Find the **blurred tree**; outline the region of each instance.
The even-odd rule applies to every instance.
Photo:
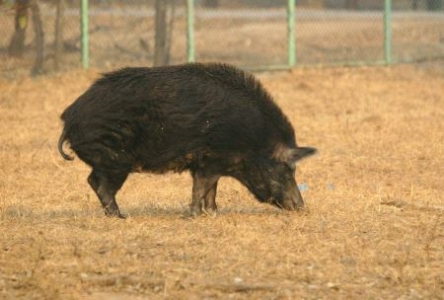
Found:
[[[155,5],[155,38],[154,61],[154,66],[159,66],[168,64],[170,60],[170,53],[172,34],[174,22],[175,1],[156,0]],[[167,19],[167,12],[169,7],[170,9],[170,19],[168,23]]]
[[[8,47],[8,55],[15,57],[22,57],[24,53],[25,47],[26,30],[29,23],[29,15],[28,8],[31,12],[33,25],[35,36],[36,58],[33,66],[31,70],[31,74],[34,75],[41,73],[43,68],[44,54],[44,38],[43,27],[40,13],[40,9],[36,0],[16,0],[15,5],[15,16],[14,20],[15,24],[15,30]]]
[[[9,55],[15,57],[22,57],[24,52],[25,44],[26,30],[28,26],[29,20],[28,14],[29,0],[17,0],[15,4],[15,17],[14,21],[15,25],[15,30],[13,35],[9,44],[8,51]]]
[[[433,11],[441,10],[443,7],[443,0],[427,0],[427,9]]]
[[[219,0],[204,0],[203,3],[204,6],[207,7],[215,8],[219,6]]]
[[[34,65],[31,70],[31,75],[34,76],[39,74],[43,72],[44,54],[44,37],[43,26],[41,17],[40,8],[36,0],[29,0],[29,6],[31,10],[32,20],[34,29],[35,39],[36,56],[35,60]]]
[[[359,1],[360,0],[346,0],[346,8],[349,9],[358,9]]]
[[[64,18],[65,0],[56,0],[56,11],[55,28],[55,32],[54,55],[54,59],[55,67],[58,71],[60,68],[61,59],[63,55],[63,36]]]

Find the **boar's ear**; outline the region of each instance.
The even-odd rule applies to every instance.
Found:
[[[312,155],[316,153],[316,148],[308,147],[302,147],[290,148],[279,146],[275,149],[274,156],[274,158],[286,163],[290,166],[294,166],[295,163],[300,160],[308,156]]]
[[[317,150],[316,148],[310,147],[297,147],[297,148],[289,150],[290,152],[288,157],[287,162],[289,165],[293,165],[298,161],[304,158],[315,154]]]

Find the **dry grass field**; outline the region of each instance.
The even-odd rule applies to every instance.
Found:
[[[260,78],[295,126],[300,144],[318,147],[319,154],[300,163],[297,172],[298,181],[305,186],[303,194],[309,209],[306,213],[287,213],[257,202],[242,185],[231,179],[223,179],[219,185],[218,201],[220,210],[218,217],[188,218],[188,209],[191,193],[191,182],[189,174],[149,175],[132,175],[117,196],[122,212],[130,216],[125,220],[104,217],[98,201],[86,182],[89,169],[78,159],[68,163],[57,154],[56,145],[61,130],[60,113],[98,76],[96,71],[80,71],[31,79],[25,78],[16,81],[0,80],[0,299],[291,299],[444,299],[444,73],[414,66],[391,67],[297,69],[289,73],[259,74]]]

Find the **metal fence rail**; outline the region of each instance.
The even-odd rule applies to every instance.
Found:
[[[214,0],[162,0],[167,4],[166,17],[169,30],[167,39],[168,63],[172,64],[190,61],[222,61],[248,68],[288,68],[296,65],[369,64],[381,64],[444,59],[444,19],[443,0],[373,0]],[[0,0],[0,72],[8,77],[27,72],[35,67],[39,57],[43,55],[42,72],[64,71],[82,67],[92,67],[106,70],[130,65],[137,66],[148,66],[154,64],[156,43],[156,0]],[[23,45],[19,51],[10,45],[20,29],[22,31]],[[43,41],[37,32],[39,25],[43,33]]]

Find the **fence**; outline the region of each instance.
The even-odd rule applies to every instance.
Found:
[[[31,70],[35,73],[78,68],[83,65],[105,70],[126,66],[150,66],[156,59],[159,33],[167,34],[163,42],[167,53],[165,63],[173,64],[189,61],[222,61],[248,68],[278,68],[303,65],[365,64],[429,61],[444,59],[444,19],[443,0],[308,0],[163,0],[88,0],[81,0],[84,10],[76,0],[0,0],[0,71],[3,75],[11,76]],[[159,2],[166,4],[163,11],[165,19],[162,27],[156,27],[156,19],[159,15]]]

